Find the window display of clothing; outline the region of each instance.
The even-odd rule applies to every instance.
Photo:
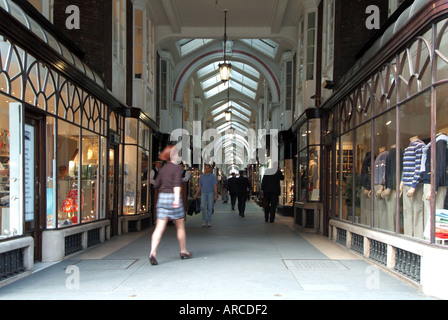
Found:
[[[397,149],[395,145],[393,145],[390,150],[386,160],[385,169],[385,178],[384,185],[385,189],[381,196],[385,199],[386,204],[387,220],[387,225],[386,229],[390,231],[394,231],[395,229],[396,192],[397,188],[397,177],[396,173],[397,165]],[[399,163],[401,164],[403,160],[403,153],[400,148],[398,158],[399,156]]]
[[[402,187],[403,207],[403,231],[405,235],[413,236],[419,238],[423,238],[423,189],[421,169],[421,165],[423,150],[426,145],[418,136],[410,137],[410,145],[405,149],[403,157]]]
[[[448,162],[448,137],[444,134],[438,134],[436,138],[436,160],[435,183],[435,188],[436,192],[435,197],[435,205],[436,215],[441,209],[445,209],[445,203],[448,187],[447,160]],[[422,177],[424,185],[424,230],[424,237],[429,239],[430,230],[431,208],[430,202],[431,196],[431,142],[423,149],[422,166],[423,173]]]

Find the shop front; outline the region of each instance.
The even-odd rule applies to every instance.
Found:
[[[152,136],[157,127],[140,109],[137,108],[127,109],[124,128],[125,128],[123,151],[123,205],[119,219],[119,234],[134,231],[139,231],[146,227],[149,227],[153,221],[151,210],[151,202],[150,173],[152,165],[151,159],[153,158],[151,151]]]
[[[448,179],[447,163],[448,121],[448,58],[448,24],[446,6],[441,6],[439,1],[416,1],[384,34],[361,59],[346,76],[344,84],[323,107],[330,113],[323,124],[323,131],[330,140],[328,147],[329,174],[324,175],[324,183],[328,188],[327,196],[323,199],[330,220],[328,232],[331,239],[376,262],[380,266],[392,271],[422,289],[426,293],[446,298],[444,274],[448,259],[448,201],[447,197]],[[408,25],[402,27],[407,20]]]
[[[296,176],[295,177],[295,186],[296,198],[294,204],[294,220],[296,225],[305,230],[323,234],[323,220],[321,180],[321,111],[316,108],[311,108],[306,110],[296,122],[293,127],[297,137],[297,149],[295,167]]]
[[[32,270],[34,261],[58,261],[69,255],[107,240],[117,219],[119,203],[116,196],[121,193],[120,180],[120,139],[123,135],[124,121],[122,105],[109,94],[103,80],[52,35],[41,27],[12,2],[0,0],[0,114],[0,221],[0,281],[28,274]]]

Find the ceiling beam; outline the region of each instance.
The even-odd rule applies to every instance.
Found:
[[[171,28],[174,34],[175,33],[181,33],[181,22],[179,16],[178,11],[176,7],[175,2],[174,0],[162,0],[162,3],[166,14],[169,20]]]

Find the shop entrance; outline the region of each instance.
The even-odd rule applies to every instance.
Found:
[[[44,117],[33,114],[26,113],[25,119],[23,139],[24,163],[24,234],[33,237],[34,241],[34,261],[41,261],[42,257],[42,233],[45,227],[45,210],[46,206],[45,187],[45,152],[46,148],[45,137]]]
[[[119,148],[118,144],[111,144],[109,147],[109,157],[108,172],[109,176],[108,181],[108,204],[107,215],[110,222],[110,236],[112,237],[118,233],[118,196],[119,192],[118,188],[119,184],[118,182],[119,155]]]

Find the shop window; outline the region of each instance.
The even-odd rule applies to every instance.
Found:
[[[100,172],[99,167],[101,155],[99,144],[99,136],[86,130],[82,130],[82,158],[81,177],[82,201],[84,202],[82,206],[81,217],[83,223],[96,220],[100,217],[98,215],[100,209],[97,196],[99,192],[99,174]]]
[[[400,115],[400,144],[403,149],[403,161],[401,186],[400,186],[403,210],[403,214],[402,218],[403,224],[400,232],[406,235],[418,238],[423,238],[424,225],[423,190],[422,164],[423,150],[430,141],[431,135],[431,96],[430,92],[427,92],[399,107]]]
[[[61,118],[79,125],[81,122],[81,111],[82,93],[73,84],[68,81],[64,81],[61,87],[60,91],[60,95],[57,112],[57,115]]]
[[[356,166],[355,189],[355,199],[353,204],[355,207],[355,223],[359,223],[363,225],[370,226],[371,224],[371,206],[372,192],[371,183],[372,165],[371,142],[371,123],[369,122],[356,129],[356,148],[355,146],[356,154]]]
[[[47,205],[46,212],[46,224],[48,229],[56,228],[56,216],[58,212],[54,205],[56,197],[56,190],[55,190],[57,183],[55,180],[54,164],[55,162],[55,148],[54,144],[55,130],[55,117],[46,117],[46,144],[47,148],[46,157],[46,173],[47,177],[46,194],[46,200]]]
[[[373,92],[374,92],[373,115],[377,115],[383,112],[391,107],[396,105],[396,70],[395,63],[388,63],[374,76],[373,85],[374,85]]]
[[[353,133],[352,131],[345,134],[341,137],[341,143],[338,155],[339,165],[338,169],[339,187],[339,198],[340,200],[339,217],[344,220],[353,221],[353,216],[355,203],[354,194],[355,196],[354,187],[353,167],[354,163],[353,150]]]
[[[57,146],[56,150],[57,166],[57,191],[58,197],[57,206],[58,218],[57,216],[58,227],[70,226],[74,224],[78,224],[81,220],[80,216],[81,208],[84,204],[84,199],[81,190],[79,177],[80,165],[80,143],[79,139],[80,129],[77,127],[65,121],[58,121]]]
[[[443,80],[448,79],[448,20],[444,20],[437,24],[437,31],[438,33],[436,45],[436,56],[437,62],[436,67],[437,65],[436,72],[436,80],[439,81]]]
[[[399,55],[398,62],[398,73],[400,81],[400,88],[399,92],[400,100],[403,100],[412,96],[431,85],[431,59],[430,55],[431,45],[429,39],[431,39],[431,31],[429,31],[417,40],[403,52]]]
[[[28,71],[28,79],[26,89],[26,95],[25,99],[28,103],[48,112],[54,114],[56,110],[56,92],[55,77],[48,66],[39,62],[34,62]]]
[[[10,191],[11,164],[11,160],[13,149],[11,146],[12,138],[11,140],[10,123],[10,109],[12,100],[6,96],[0,95],[0,239],[21,235],[21,229],[19,225],[21,218],[19,215],[19,211],[12,210],[12,204],[10,207]]]
[[[297,191],[299,201],[305,201],[307,200],[307,196],[308,174],[308,162],[307,149],[306,149],[299,152],[298,163],[298,184],[297,182],[298,189],[298,193]]]
[[[125,148],[124,162],[123,183],[124,192],[123,209],[123,214],[127,215],[136,213],[135,204],[136,206],[137,178],[137,146],[130,145],[126,145]]]
[[[429,241],[431,234],[431,227],[434,227],[435,233],[435,239],[436,243],[448,245],[448,201],[447,197],[448,181],[448,173],[447,169],[448,159],[448,116],[447,107],[445,102],[447,98],[447,89],[448,85],[444,85],[437,88],[437,96],[436,117],[437,121],[436,134],[436,139],[435,144],[430,144],[436,146],[435,155],[435,162],[432,157],[432,146],[428,146],[425,153],[426,159],[424,165],[425,172],[423,176],[424,190],[424,238]],[[430,187],[430,177],[428,172],[432,172],[431,165],[434,165],[435,193],[433,197]],[[431,200],[434,201],[435,214],[431,215]],[[431,217],[433,222],[436,224],[431,226]],[[427,159],[433,159],[430,161]]]
[[[395,231],[396,212],[396,193],[398,180],[396,175],[397,163],[397,152],[400,160],[402,152],[397,148],[396,139],[396,131],[397,125],[395,109],[375,119],[374,124],[374,156],[372,166],[372,178],[373,186],[372,195],[374,211],[373,227],[389,231]]]

